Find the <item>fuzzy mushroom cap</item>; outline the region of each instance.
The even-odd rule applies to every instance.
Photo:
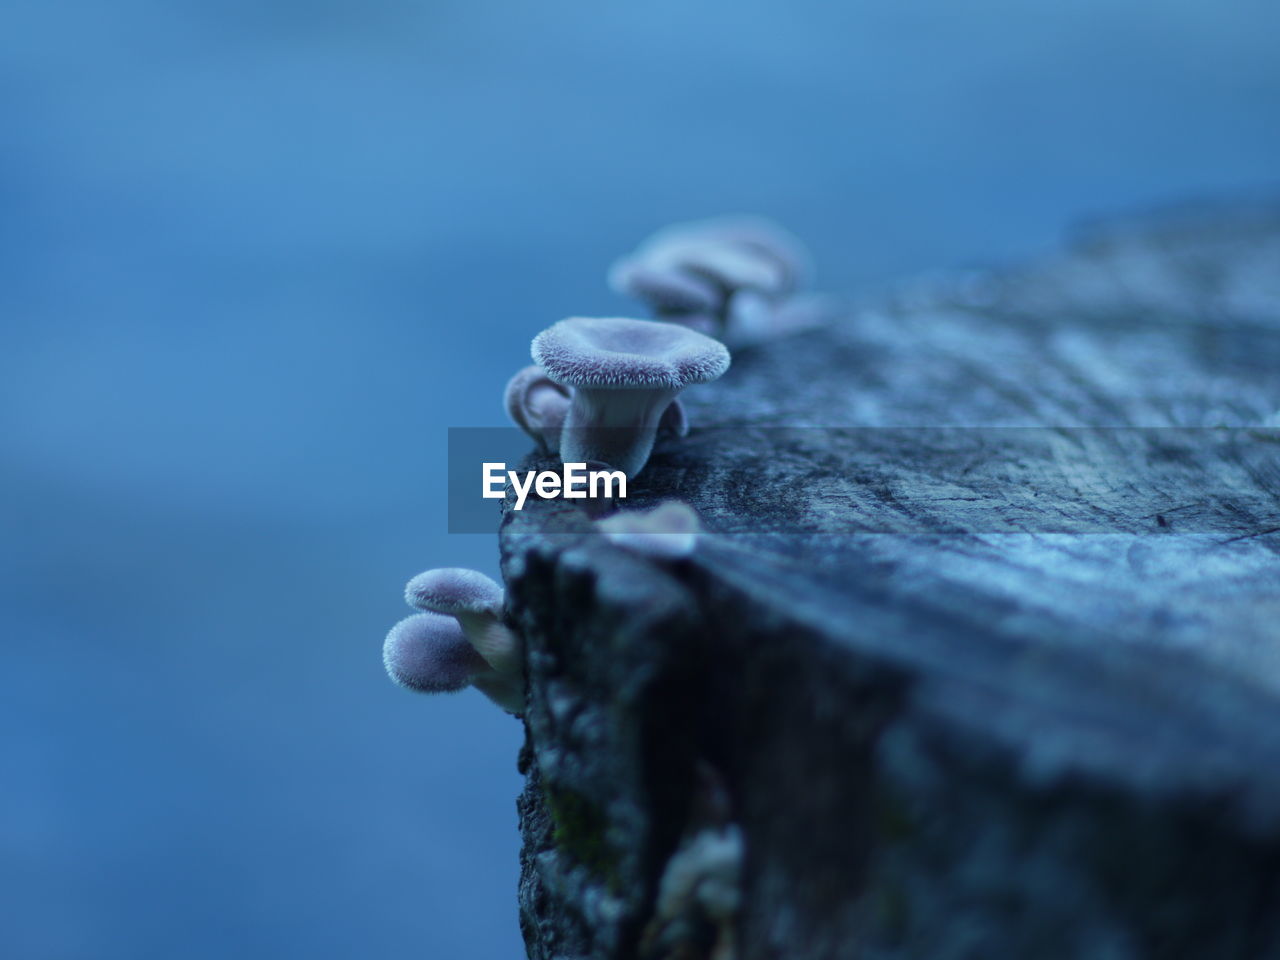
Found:
[[[793,234],[772,220],[752,215],[730,215],[705,220],[676,224],[654,233],[641,247],[641,251],[648,253],[686,249],[694,245],[721,245],[767,258],[781,268],[783,286],[790,290],[808,281],[813,272],[810,256],[804,244]]]
[[[505,593],[500,585],[480,572],[465,568],[439,568],[424,572],[410,580],[405,589],[406,602],[412,607],[455,616],[460,614],[481,613],[500,615]]]
[[[625,318],[591,318],[575,317],[560,321],[534,338],[531,351],[533,357],[554,381],[572,386],[601,389],[663,388],[677,390],[689,385],[715,380],[729,368],[730,355],[721,343],[695,331],[673,324]]]
[[[489,671],[489,665],[467,640],[457,622],[452,618],[441,614],[421,613],[409,617],[396,624],[386,637],[383,648],[383,661],[388,674],[397,684],[419,692],[434,693],[458,691],[468,686],[476,675]]]

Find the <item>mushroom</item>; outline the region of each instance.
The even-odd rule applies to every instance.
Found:
[[[539,365],[531,365],[522,369],[511,378],[505,389],[504,404],[509,417],[525,432],[535,440],[545,452],[558,448],[560,430],[570,403],[569,390],[550,379]]]
[[[609,269],[608,280],[611,288],[651,304],[658,313],[687,314],[717,310],[722,300],[722,295],[716,284],[693,273],[670,265],[648,263],[638,257],[634,256],[619,260]]]
[[[562,462],[602,461],[632,477],[647,463],[662,414],[685,386],[715,380],[729,368],[730,354],[720,342],[678,325],[624,318],[591,318],[573,317],[559,322],[533,338],[531,354],[553,380],[574,389],[563,427],[559,447]]]
[[[571,401],[571,390],[550,379],[539,365],[531,365],[522,369],[511,378],[505,388],[504,405],[509,416],[523,431],[535,440],[544,452],[558,450],[560,432]],[[677,397],[665,410],[658,428],[659,433],[682,437],[688,432],[687,420],[683,407]]]
[[[718,243],[753,254],[764,261],[771,261],[780,277],[776,285],[777,292],[784,293],[796,290],[810,281],[813,271],[811,258],[804,244],[792,233],[773,221],[757,216],[740,215],[721,217],[670,227],[654,235],[649,242],[658,243],[674,241],[697,242],[705,244]],[[759,289],[765,289],[761,284],[755,284]]]
[[[740,243],[731,235],[708,233],[674,236],[651,252],[655,267],[664,267],[709,281],[724,292],[742,289],[754,289],[771,295],[787,290],[789,273],[781,261],[766,252]]]
[[[494,580],[477,571],[465,568],[437,568],[421,573],[409,581],[405,589],[405,599],[410,606],[455,618],[467,640],[491,667],[500,674],[513,678],[523,689],[523,651],[518,636],[502,623],[504,591]]]
[[[474,686],[506,711],[519,715],[524,709],[523,685],[494,669],[468,641],[457,621],[448,616],[432,613],[419,613],[398,622],[387,635],[383,647],[383,661],[388,674],[397,684],[418,692],[429,693],[457,692],[469,685]]]
[[[725,217],[671,226],[653,235],[634,253],[617,261],[609,272],[609,284],[615,291],[649,302],[658,317],[712,333],[731,342],[748,343],[797,329],[794,316],[782,318],[779,312],[793,292],[807,281],[812,272],[806,248],[791,234],[770,221],[755,217]],[[775,317],[789,321],[774,324]]]
[[[657,305],[659,296],[667,301],[663,306],[685,313],[716,306],[705,298],[706,284],[728,289],[753,288],[768,293],[787,293],[806,283],[812,272],[810,258],[803,244],[793,234],[765,218],[746,216],[730,216],[673,225],[658,231],[641,244],[635,253],[616,262],[610,272],[613,289],[645,299]],[[677,294],[697,286],[700,295]]]
[[[689,556],[696,547],[697,537],[703,530],[699,517],[692,507],[682,501],[668,500],[649,510],[633,510],[616,513],[596,522],[597,527],[612,543],[636,553],[656,559],[674,560]]]

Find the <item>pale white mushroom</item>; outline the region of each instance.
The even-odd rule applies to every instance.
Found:
[[[494,669],[469,642],[456,620],[443,614],[419,613],[397,623],[388,634],[383,644],[383,661],[388,675],[398,684],[414,691],[426,693],[457,692],[469,685],[474,686],[505,711],[518,714],[524,710],[524,684]]]
[[[540,366],[530,364],[512,376],[505,389],[504,405],[510,418],[538,443],[542,449],[549,452],[558,449],[560,431],[570,404],[570,391],[549,378]]]
[[[652,235],[633,253],[616,261],[609,271],[609,284],[615,291],[647,302],[660,319],[680,323],[740,345],[799,330],[797,313],[785,311],[797,291],[812,279],[812,263],[803,243],[779,225],[761,217],[733,216],[673,225]]]
[[[410,606],[455,618],[466,638],[483,658],[500,673],[523,680],[523,651],[518,636],[503,623],[504,592],[501,586],[480,572],[465,568],[437,568],[422,573],[410,580],[405,589],[405,599]]]
[[[572,388],[571,402],[561,431],[560,455],[563,462],[601,461],[633,477],[647,462],[662,416],[681,390],[690,385],[715,380],[729,368],[730,356],[722,343],[678,325],[625,318],[574,318],[561,321],[533,338],[532,356],[555,382]]]

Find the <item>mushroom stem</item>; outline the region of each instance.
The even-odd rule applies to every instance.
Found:
[[[474,687],[494,703],[508,713],[518,716],[523,715],[525,708],[525,695],[523,673],[519,676],[510,676],[494,670],[476,674],[471,682]]]
[[[601,461],[630,476],[639,472],[647,461],[664,413],[680,391],[676,388],[660,387],[610,389],[578,385],[575,389],[560,437],[560,454],[563,462]]]
[[[523,662],[521,646],[515,634],[491,614],[464,612],[458,612],[455,616],[469,642],[491,667],[501,674],[515,678],[522,686],[523,682]]]

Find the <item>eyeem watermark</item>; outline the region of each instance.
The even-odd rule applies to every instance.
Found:
[[[448,532],[491,535],[500,521],[498,506],[505,494],[507,510],[536,507],[528,499],[565,500],[538,522],[542,531],[562,522],[566,531],[581,532],[581,514],[591,518],[622,497],[632,505],[658,491],[705,503],[719,500],[735,509],[703,514],[704,526],[718,533],[889,534],[1211,534],[1230,544],[1280,532],[1280,504],[1275,483],[1280,426],[1247,426],[1235,428],[815,427],[710,428],[698,432],[696,450],[706,469],[690,470],[689,441],[682,441],[683,459],[655,455],[639,477],[626,478],[600,462],[560,464],[552,452],[532,452],[529,436],[514,427],[451,428],[448,433]],[[787,450],[785,469],[776,458],[747,456],[754,448]],[[591,470],[598,474],[592,496]]]
[[[485,499],[503,499],[506,495],[505,487],[509,482],[516,494],[515,510],[521,510],[531,489],[542,499],[551,499],[562,496],[568,499],[605,498],[626,499],[626,476],[622,471],[588,470],[585,462],[563,463],[561,473],[552,470],[528,471],[524,474],[524,483],[516,470],[506,470],[506,462],[483,462],[482,467],[483,482],[482,495]]]

